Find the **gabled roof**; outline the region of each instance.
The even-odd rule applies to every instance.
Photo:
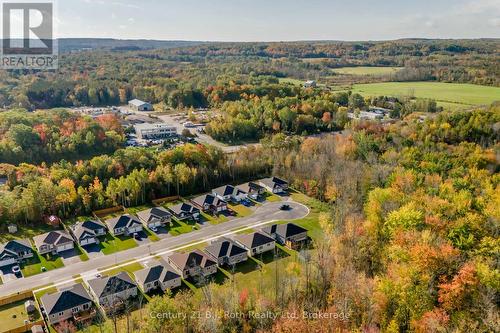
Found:
[[[87,220],[78,224],[87,229],[96,231],[97,230],[104,228],[105,230],[106,226],[104,223],[96,220]]]
[[[245,194],[246,192],[241,190],[234,186],[230,185],[225,185],[212,190],[214,191],[213,192],[220,196],[234,195]]]
[[[235,236],[235,239],[249,249],[255,248],[262,245],[270,243],[275,241],[274,239],[268,236],[261,232],[257,232],[259,231],[249,234],[239,235]]]
[[[137,99],[133,99],[132,101],[131,99],[128,103],[133,105],[136,106],[141,106],[145,104],[151,104]]]
[[[25,239],[21,239],[17,240],[11,240],[4,244],[0,244],[0,254],[4,252],[5,251],[9,253],[16,254],[20,252],[33,251],[30,243],[29,240]]]
[[[259,191],[263,189],[263,186],[260,185],[254,182],[248,182],[237,186],[237,188],[244,192],[248,193],[252,191]]]
[[[214,243],[206,247],[205,251],[211,254],[217,258],[230,257],[241,254],[247,252],[247,250],[239,246],[232,241],[228,240],[222,240]]]
[[[162,207],[154,207],[149,209],[148,209],[138,212],[137,214],[139,218],[146,222],[154,221],[155,220],[167,218],[171,217],[171,213],[166,209]]]
[[[271,226],[261,229],[269,235],[276,234],[284,238],[286,238],[300,234],[304,232],[307,232],[307,229],[305,229],[299,226],[292,223],[289,223],[285,224],[278,224],[280,225],[275,224]]]
[[[40,248],[40,246],[45,245],[57,246],[69,243],[73,241],[72,237],[65,231],[59,230],[55,231],[51,231],[47,233],[33,237],[33,239],[37,248]]]
[[[174,253],[169,257],[172,262],[181,270],[194,267],[199,266],[203,268],[211,266],[218,264],[210,259],[206,254],[199,250],[195,250],[188,253]]]
[[[214,195],[210,194],[206,194],[197,197],[191,200],[195,203],[200,206],[204,206],[206,204],[216,206],[218,206],[222,204],[226,204],[226,202],[225,201],[220,199]]]
[[[178,204],[167,208],[171,211],[176,214],[179,214],[183,212],[186,213],[191,213],[199,212],[199,209],[189,204],[185,203],[180,203]]]
[[[93,279],[88,281],[89,286],[97,297],[100,298],[106,296],[115,294],[128,289],[136,288],[136,285],[130,277],[126,272],[121,272],[117,274],[112,276],[104,276],[99,278]]]
[[[142,225],[140,221],[134,216],[130,214],[125,214],[120,216],[106,220],[106,224],[108,225],[110,229],[124,228],[125,227],[129,228],[137,224],[141,224]]]
[[[78,240],[81,240],[87,238],[95,237],[97,234],[97,230],[102,229],[106,229],[106,226],[102,223],[100,221],[86,220],[86,221],[78,223],[74,226],[73,227],[73,233]]]
[[[81,283],[73,285],[70,289],[63,290],[52,294],[46,294],[41,297],[41,302],[45,310],[48,315],[57,313],[62,312],[87,303],[91,302],[92,300],[90,296]]]
[[[282,185],[288,185],[288,182],[280,178],[276,177],[273,176],[273,177],[261,179],[260,182],[265,185],[271,188]]]
[[[155,281],[164,282],[172,280],[181,277],[174,270],[171,266],[166,263],[162,262],[158,262],[151,266],[138,271],[134,273],[135,277],[137,281],[143,284],[150,283]]]

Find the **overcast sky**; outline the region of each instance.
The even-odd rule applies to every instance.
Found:
[[[246,0],[115,0],[58,0],[58,37],[109,37],[125,39],[198,40],[221,41],[270,41],[293,40],[376,40],[415,37],[438,38],[463,38],[500,37],[500,0]]]

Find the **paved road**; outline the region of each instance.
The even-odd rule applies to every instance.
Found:
[[[250,227],[273,221],[282,220],[291,220],[301,218],[305,216],[309,213],[309,209],[303,205],[289,200],[287,203],[293,208],[288,211],[281,211],[279,208],[283,202],[268,202],[256,208],[253,214],[247,217],[234,219],[227,222],[216,225],[209,225],[199,230],[173,237],[165,238],[159,241],[141,245],[135,248],[124,251],[111,255],[94,258],[88,261],[75,263],[61,268],[29,277],[7,282],[0,286],[0,296],[10,295],[14,293],[33,289],[53,283],[57,284],[70,279],[79,274],[83,276],[96,273],[98,268],[103,268],[134,259],[146,258],[153,254],[162,254],[171,249],[174,249],[180,246],[199,241],[207,240],[216,236],[223,235],[233,230],[245,227]]]
[[[196,132],[195,128],[188,128],[192,134],[196,134],[197,136],[196,140],[199,142],[218,147],[219,148],[226,153],[233,153],[238,151],[243,148],[251,146],[260,146],[259,142],[254,144],[236,145],[232,146],[224,144],[220,142],[213,139],[213,138],[206,134]],[[171,115],[170,115],[155,115],[165,123],[171,124],[177,128],[177,131],[180,135],[185,128],[182,123],[174,118],[179,118]]]

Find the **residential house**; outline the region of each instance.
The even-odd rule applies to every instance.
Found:
[[[125,301],[138,295],[138,289],[136,284],[126,272],[122,272],[111,276],[103,276],[87,281],[91,293],[98,304],[104,308],[106,312],[114,309],[112,308],[123,306]]]
[[[270,251],[275,249],[275,240],[272,238],[261,232],[258,231],[253,233],[249,234],[236,235],[234,238],[236,242],[243,246],[248,252],[248,256],[253,256],[261,254],[265,252]]]
[[[66,231],[59,230],[55,231],[51,231],[47,233],[33,237],[33,240],[37,249],[40,254],[52,253],[53,254],[60,253],[74,248],[74,241],[72,237]]]
[[[242,191],[247,193],[247,197],[251,199],[257,200],[260,196],[264,195],[266,191],[264,187],[255,182],[248,182],[237,186],[238,189]]]
[[[40,302],[46,314],[47,320],[50,324],[56,324],[69,319],[73,319],[77,321],[87,318],[92,318],[95,313],[95,309],[92,303],[92,299],[81,283],[73,285],[69,288],[53,293],[44,295],[40,298]]]
[[[19,240],[11,240],[4,244],[0,244],[0,267],[16,264],[25,259],[33,257],[34,253],[29,240],[23,239]]]
[[[158,228],[162,226],[167,225],[171,223],[171,218],[172,214],[166,209],[162,207],[155,207],[138,212],[137,215],[143,224],[148,228]]]
[[[192,205],[185,203],[179,203],[179,204],[169,207],[168,208],[168,209],[176,218],[180,220],[191,219],[191,218],[196,219],[198,218],[200,214],[200,210]]]
[[[291,223],[285,224],[275,224],[264,228],[261,230],[273,238],[280,244],[285,245],[290,248],[295,249],[300,247],[306,242],[308,238],[307,234],[307,230],[295,224]]]
[[[214,242],[210,245],[206,247],[204,251],[210,255],[214,260],[216,260],[219,266],[226,265],[232,266],[245,261],[249,258],[248,257],[247,250],[237,244],[231,240],[227,239],[222,239]]]
[[[288,182],[280,178],[276,177],[272,177],[268,178],[261,179],[258,184],[265,188],[270,192],[275,194],[278,193],[286,193],[288,190],[289,186]]]
[[[212,190],[213,194],[219,198],[225,201],[234,201],[238,202],[246,198],[247,194],[247,193],[241,190],[234,186],[230,185],[226,185],[222,186]]]
[[[208,212],[215,214],[227,210],[227,202],[212,194],[206,194],[197,197],[191,200],[192,203],[203,211]]]
[[[129,214],[125,214],[120,216],[106,220],[106,223],[111,233],[116,236],[121,235],[132,235],[135,233],[142,232],[143,228],[142,224],[137,217]]]
[[[162,260],[160,261],[156,261],[145,268],[134,273],[135,279],[138,283],[142,290],[147,293],[151,291],[159,288],[164,291],[168,289],[173,289],[181,286],[181,277],[172,267]]]
[[[188,253],[174,253],[167,258],[168,263],[185,279],[191,277],[195,278],[201,276],[206,277],[216,273],[217,271],[217,263],[211,259],[208,255],[199,250],[195,250]]]
[[[106,225],[99,221],[93,220],[85,220],[87,221],[80,222],[74,225],[71,230],[76,241],[82,246],[94,244],[99,244],[99,240],[98,237],[105,235],[107,230]]]

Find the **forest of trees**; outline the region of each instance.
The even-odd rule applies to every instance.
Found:
[[[46,108],[87,105],[113,105],[125,103],[133,97],[155,103],[163,102],[172,107],[204,107],[227,99],[214,100],[210,98],[212,86],[251,85],[258,86],[276,83],[278,78],[289,77],[303,80],[328,77],[332,84],[343,82],[342,77],[332,74],[331,68],[346,66],[397,66],[406,68],[390,79],[401,81],[434,80],[448,82],[462,82],[498,86],[500,74],[497,64],[498,40],[407,40],[380,42],[355,42],[245,43],[204,43],[175,48],[144,50],[114,50],[106,48],[62,54],[58,72],[38,72],[0,71],[0,80],[4,83],[0,88],[0,105],[5,107]],[[305,59],[318,58],[314,63],[303,61]],[[360,77],[362,83],[370,78]]]
[[[142,318],[135,318],[128,323],[137,332],[199,331],[208,332],[301,332],[324,331],[407,332],[493,332],[498,330],[498,300],[500,289],[499,253],[500,185],[498,155],[499,105],[487,109],[468,112],[446,112],[423,121],[411,115],[402,121],[388,126],[367,122],[352,123],[350,135],[338,134],[306,139],[279,134],[264,143],[262,149],[250,149],[235,155],[224,155],[216,149],[190,145],[164,153],[152,160],[137,149],[119,151],[112,157],[101,157],[83,165],[59,164],[44,170],[29,170],[28,166],[13,168],[9,180],[9,187],[21,194],[31,190],[39,172],[51,174],[51,187],[73,189],[74,205],[81,205],[80,199],[92,203],[124,200],[124,205],[142,202],[140,184],[160,185],[172,193],[190,193],[192,186],[214,185],[220,177],[241,179],[271,172],[291,180],[293,187],[321,201],[329,208],[318,217],[322,232],[311,250],[301,253],[302,260],[280,273],[279,281],[274,292],[246,288],[238,289],[231,283],[206,285],[197,293],[182,291],[174,295],[156,296],[146,305]],[[302,311],[349,314],[338,318],[303,318]],[[255,319],[250,313],[267,311],[277,314],[277,319]],[[149,313],[184,313],[186,317],[169,318],[150,316]],[[243,313],[242,317],[191,315],[206,313]],[[120,182],[128,182],[133,191],[120,195]],[[4,174],[9,166],[3,166]]]
[[[122,127],[118,119],[112,115],[102,115],[94,120],[88,116],[82,116],[66,110],[55,110],[30,113],[21,109],[16,109],[0,113],[0,162],[7,163],[38,163],[45,162],[49,163],[63,159],[74,160],[94,155],[111,152],[123,146],[124,139]]]

